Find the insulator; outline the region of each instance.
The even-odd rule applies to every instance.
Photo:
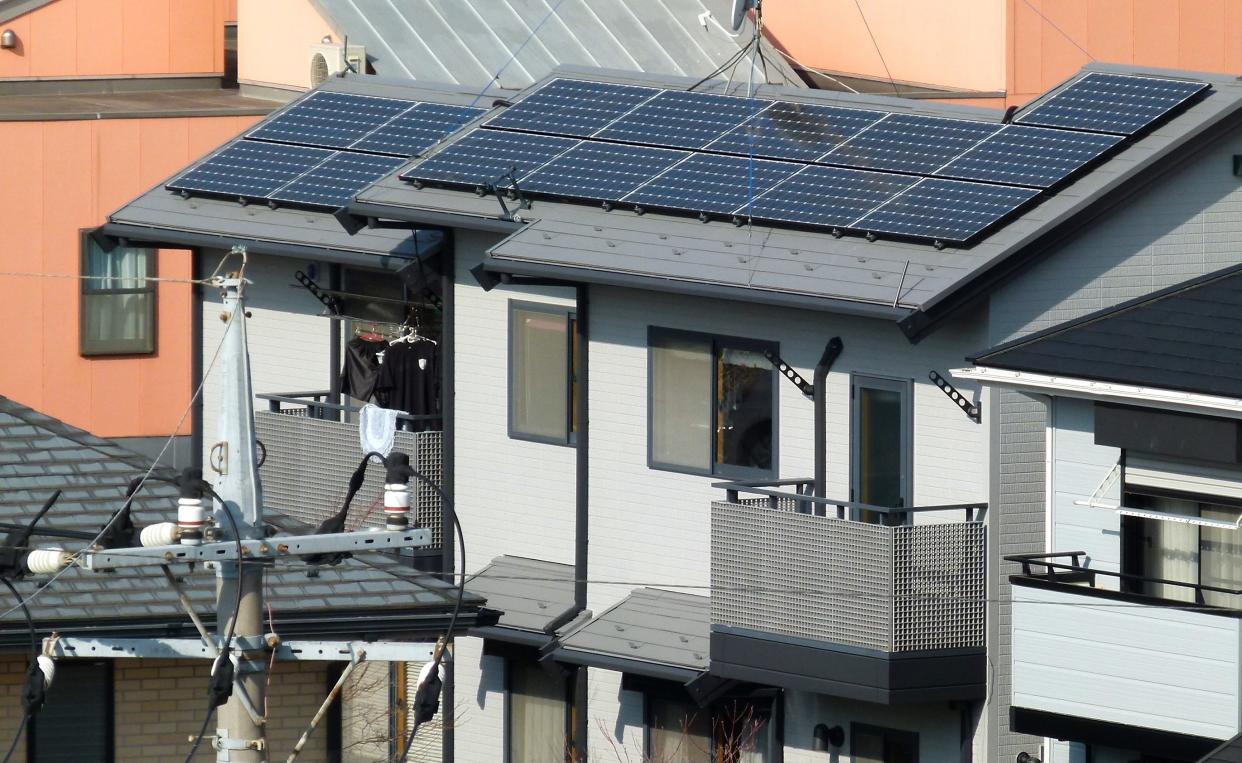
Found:
[[[53,658],[47,655],[41,654],[37,656],[36,661],[43,675],[44,690],[50,689],[53,683],[55,675],[55,662]]]
[[[384,485],[384,508],[386,524],[386,529],[398,531],[405,530],[408,526],[408,516],[410,504],[410,492],[408,484],[390,484]]]
[[[182,532],[180,526],[173,522],[163,522],[143,528],[140,535],[142,546],[146,547],[170,545],[176,543],[181,536]]]
[[[26,556],[25,565],[30,572],[36,574],[51,574],[60,570],[69,564],[71,559],[70,553],[58,548],[34,549]]]
[[[194,546],[201,545],[203,538],[203,529],[205,521],[205,512],[201,498],[181,497],[178,501],[178,519],[177,524],[180,530],[180,544]]]

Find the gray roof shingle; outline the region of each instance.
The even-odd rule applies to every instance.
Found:
[[[497,557],[467,582],[467,591],[486,598],[489,608],[504,612],[496,625],[504,628],[518,630],[551,637],[547,630],[552,623],[574,605],[574,569],[572,565],[506,555]]]

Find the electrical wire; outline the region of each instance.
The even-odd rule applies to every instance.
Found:
[[[854,0],[856,6],[861,18],[884,68],[887,77],[896,95],[900,96],[900,92],[896,83],[892,76],[886,61],[866,18],[865,14],[862,8],[860,0]]]
[[[0,576],[0,581],[4,584],[18,601],[25,616],[30,638],[30,655],[32,664],[35,664],[39,653],[37,634],[34,623],[28,608],[23,601],[21,595],[13,584],[6,578]],[[3,761],[8,763],[15,751],[24,730],[33,712],[29,710],[24,712]]]
[[[14,753],[21,738],[22,733],[29,721],[30,715],[27,713],[22,716],[13,739],[3,760],[3,763],[9,763]]]
[[[213,704],[209,709],[207,714],[191,748],[185,759],[185,763],[191,763],[191,762],[203,740],[211,720],[215,712],[215,707]]]
[[[213,284],[209,279],[187,279],[149,276],[98,276],[67,274],[28,272],[30,271],[0,271],[0,277],[42,278],[93,281],[105,281],[120,280],[132,282],[155,283],[170,283],[208,286]]]
[[[1045,22],[1049,25],[1083,53],[1092,61],[1097,61],[1095,57],[1059,26],[1046,16],[1035,6],[1028,0],[1023,0],[1024,4],[1037,14]]]

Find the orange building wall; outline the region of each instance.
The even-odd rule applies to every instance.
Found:
[[[241,83],[288,88],[305,89],[310,86],[310,46],[321,42],[324,37],[331,35],[336,42],[340,42],[332,28],[307,0],[238,0],[238,78]]]
[[[57,0],[2,25],[16,34],[20,43],[14,50],[0,50],[0,78],[99,76],[220,74],[223,70],[223,28],[230,15],[236,19],[235,0]]]
[[[85,359],[78,354],[79,230],[102,224],[106,215],[255,122],[259,117],[221,117],[217,118],[133,119],[43,122],[0,122],[0,164],[8,180],[0,184],[0,371],[0,394],[104,437],[169,435],[189,401],[191,293],[188,284],[158,284],[157,352],[154,356]],[[189,278],[191,261],[185,251],[160,251],[157,273],[162,277]],[[66,277],[19,277],[11,273],[40,273]],[[189,432],[188,418],[180,433]]]

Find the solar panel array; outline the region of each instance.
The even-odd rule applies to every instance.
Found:
[[[179,192],[310,207],[339,208],[364,188],[421,153],[485,111],[481,108],[438,104],[317,90],[168,182],[166,188]]]
[[[748,219],[963,244],[977,239],[1023,206],[1102,159],[1128,138],[1166,119],[1210,87],[1205,83],[1089,72],[1008,124],[558,78],[551,80],[461,138],[405,170],[400,177],[420,183],[507,188],[515,182],[526,193],[636,208]]]

